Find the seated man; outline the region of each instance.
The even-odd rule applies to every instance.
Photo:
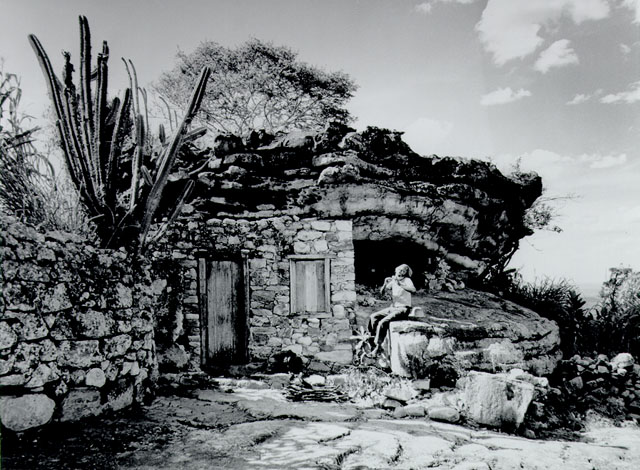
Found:
[[[372,356],[377,355],[381,348],[388,330],[390,321],[395,320],[406,319],[411,311],[411,293],[417,292],[410,278],[412,271],[408,265],[402,264],[395,269],[395,275],[391,277],[386,278],[380,292],[382,293],[386,290],[391,290],[392,298],[392,305],[388,308],[374,313],[370,316],[368,324],[368,329],[371,335],[375,334],[374,341],[374,348],[371,353]]]

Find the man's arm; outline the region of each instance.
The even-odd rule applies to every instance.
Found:
[[[410,278],[405,278],[400,282],[397,283],[405,290],[411,293],[415,293],[416,289],[413,283]]]

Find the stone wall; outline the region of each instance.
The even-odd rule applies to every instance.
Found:
[[[152,283],[149,270],[134,270],[133,264],[125,252],[96,249],[87,242],[72,235],[58,232],[42,234],[31,228],[12,220],[3,220],[0,224],[0,243],[2,254],[2,288],[0,322],[0,417],[4,426],[15,431],[21,431],[54,420],[69,421],[111,410],[121,409],[143,399],[150,391],[153,376],[157,371],[153,326],[153,303],[166,284],[162,279]]]
[[[267,208],[249,217],[206,218],[187,209],[184,217],[177,221],[172,231],[154,254],[157,259],[170,258],[181,266],[181,285],[176,287],[176,292],[183,292],[184,298],[179,311],[166,311],[158,323],[174,324],[174,338],[158,344],[161,365],[198,369],[201,361],[201,322],[198,298],[197,267],[199,257],[215,258],[240,253],[246,260],[249,272],[249,361],[265,362],[275,354],[289,350],[302,358],[308,368],[323,372],[352,362],[351,336],[356,298],[353,242],[351,221],[310,218],[301,219],[294,215],[275,214]],[[290,267],[291,257],[298,255],[315,255],[328,257],[330,266],[330,311],[322,313],[292,313]],[[176,344],[185,356],[182,360]]]

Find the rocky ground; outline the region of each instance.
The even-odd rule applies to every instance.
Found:
[[[25,434],[19,441],[15,436],[5,435],[2,441],[2,469],[212,469],[306,469],[493,469],[640,469],[640,428],[636,426],[616,427],[602,423],[591,427],[574,441],[532,440],[483,429],[477,429],[421,418],[395,418],[385,410],[355,406],[351,403],[287,402],[283,392],[258,381],[221,380],[212,384],[166,389],[150,405],[72,424],[56,424],[37,433]]]

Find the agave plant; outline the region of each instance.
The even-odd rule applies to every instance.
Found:
[[[149,242],[163,233],[166,228],[162,226],[151,236],[151,230],[159,215],[160,202],[181,147],[203,133],[199,131],[189,132],[189,126],[201,104],[210,71],[208,67],[203,68],[182,121],[176,124],[171,136],[166,136],[163,127],[159,131],[159,139],[151,139],[148,134],[148,121],[140,110],[140,93],[146,104],[146,93],[139,88],[133,64],[125,62],[130,79],[130,88],[125,90],[123,98],[107,99],[109,47],[105,41],[93,67],[91,61],[91,38],[87,18],[80,15],[80,54],[79,87],[75,86],[72,76],[74,69],[69,52],[65,52],[62,81],[56,76],[48,56],[37,37],[30,34],[29,39],[45,75],[48,85],[56,117],[56,123],[69,175],[95,224],[103,246],[130,246],[140,252]],[[184,187],[166,223],[170,223],[180,211],[193,186],[191,180]]]

